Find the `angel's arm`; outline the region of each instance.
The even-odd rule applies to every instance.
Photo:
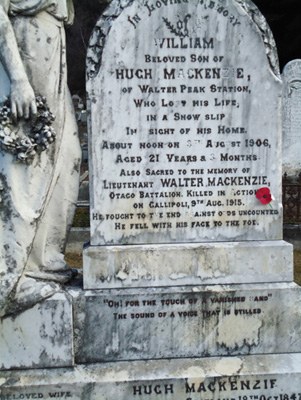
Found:
[[[31,115],[35,115],[37,111],[34,92],[30,84],[19,53],[17,42],[12,25],[11,24],[7,13],[9,1],[4,0],[0,5],[0,59],[9,77],[11,86],[11,95],[10,99],[11,103],[11,110],[12,114],[15,119],[24,117],[28,119]]]

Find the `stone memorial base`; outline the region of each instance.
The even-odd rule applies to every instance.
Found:
[[[265,400],[269,399],[278,400],[300,399],[301,365],[301,353],[297,354],[263,355],[235,357],[158,360],[146,361],[122,362],[88,365],[79,365],[74,368],[45,370],[9,371],[0,373],[0,400],[47,399],[54,398],[80,400],[113,400],[146,399],[197,400],[202,399]]]
[[[92,290],[70,287],[66,293],[59,293],[23,313],[1,320],[0,343],[0,400],[49,399],[53,398],[87,400],[167,399],[178,400],[301,400],[301,323],[301,288],[293,282],[267,282],[253,281],[256,283],[175,286],[165,287],[139,287]],[[216,265],[226,258],[225,263],[236,268],[236,277],[245,275],[245,267],[249,272],[256,267],[256,258],[264,265],[264,244],[256,242],[255,253],[248,244],[196,245],[193,257],[200,253],[205,265],[211,257]],[[292,273],[291,246],[281,241],[267,243],[266,271],[278,270],[289,280]],[[149,249],[149,257],[155,259],[157,251]],[[174,251],[185,252],[186,245],[182,245]],[[228,259],[226,251],[223,257],[222,247],[230,249]],[[134,246],[128,250],[135,252]]]
[[[77,364],[129,360],[239,355],[300,352],[301,346],[301,288],[293,283],[262,284],[247,285],[216,285],[185,287],[118,289],[99,291],[71,291],[74,301],[74,326],[77,333],[75,340],[75,360]]]
[[[42,368],[69,367],[74,365],[73,342],[73,328],[72,305],[72,299],[64,293],[58,293],[28,310],[10,317],[0,319],[0,370],[5,369]]]
[[[105,289],[131,287],[154,287],[204,284],[233,284],[261,282],[293,282],[293,246],[282,240],[274,241],[230,242],[187,244],[107,246],[91,246],[86,248],[83,253],[84,273],[84,289]]]
[[[88,364],[106,362],[198,357],[237,356],[264,354],[299,353],[301,348],[301,288],[294,283],[256,283],[258,284],[229,285],[185,286],[162,288],[142,288],[83,291],[82,289],[70,288],[67,295],[60,293],[28,310],[13,317],[4,318],[1,322],[0,341],[0,370],[34,368],[70,367],[76,364]]]

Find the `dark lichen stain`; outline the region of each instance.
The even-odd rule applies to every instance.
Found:
[[[32,26],[36,28],[36,35],[39,31],[39,26],[37,22],[36,18],[31,18],[30,17],[29,22]]]
[[[46,332],[46,328],[45,323],[42,323],[42,324],[39,331],[40,337],[44,339],[47,339],[48,335]]]
[[[44,365],[48,365],[49,363],[49,356],[47,352],[45,351],[47,350],[43,350],[40,355],[39,359],[39,363],[35,366],[39,366],[40,367]]]
[[[73,169],[71,173],[72,176],[74,172],[75,173],[77,174],[80,171],[81,159],[82,158],[79,158],[75,160],[73,165]]]
[[[4,223],[8,223],[11,220],[12,216],[12,211],[10,206],[11,202],[10,195],[11,191],[11,187],[8,185],[6,177],[4,174],[0,174],[1,189],[2,187],[1,194],[2,200],[0,204],[1,219],[2,219]]]
[[[4,386],[12,386],[20,382],[20,379],[18,378],[14,378],[10,377],[12,378],[8,378],[5,382]]]
[[[47,39],[47,43],[50,44],[52,40],[49,36]]]

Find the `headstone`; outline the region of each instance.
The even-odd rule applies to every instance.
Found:
[[[283,172],[289,175],[298,176],[301,171],[301,115],[300,111],[301,103],[301,60],[294,60],[289,62],[284,69],[282,77],[283,79],[283,140],[282,144],[283,154]]]
[[[91,165],[92,173],[91,246],[116,244],[213,242],[281,239],[281,170],[279,142],[281,81],[275,66],[271,69],[261,33],[244,8],[237,2],[185,1],[178,3],[160,1],[143,4],[136,2],[127,7],[105,37],[99,67],[94,71],[89,70],[88,90],[91,112]],[[271,209],[256,199],[256,190],[268,186],[275,199]],[[102,34],[109,28],[105,25]]]
[[[227,283],[223,270],[231,283],[283,280],[280,273],[260,255],[260,241],[272,240],[270,247],[265,246],[265,256],[283,252],[282,233],[280,121],[281,87],[276,52],[267,27],[250,5],[235,1],[221,2],[196,1],[160,2],[113,3],[99,23],[92,38],[88,58],[88,101],[91,113],[90,124],[91,247],[84,252],[85,289],[109,287],[142,286],[147,278],[152,286],[179,284],[209,283]],[[252,241],[251,251],[258,253],[253,266],[244,263],[246,272],[242,275],[231,263],[237,256],[236,249],[240,242]],[[215,243],[220,261],[202,263],[199,255],[209,253],[206,243]],[[267,187],[274,199],[271,204],[262,204],[256,197],[257,190]],[[160,259],[164,259],[165,271],[161,273],[156,266],[161,267]],[[174,257],[180,261],[175,273]],[[182,245],[191,258],[183,256]],[[243,258],[250,259],[250,255],[245,250]],[[118,22],[111,24],[111,19],[117,17]],[[154,255],[160,250],[159,259]],[[195,248],[194,243],[203,243]],[[214,271],[208,273],[208,266]]]
[[[292,246],[282,241],[281,168],[281,83],[274,41],[263,17],[251,1],[237,0],[152,0],[148,1],[114,0],[97,23],[88,52],[88,112],[90,160],[91,242],[84,250],[84,290],[72,287],[68,292],[73,300],[74,369],[20,373],[4,371],[0,380],[4,400],[27,398],[70,397],[77,399],[169,398],[173,400],[209,399],[266,400],[297,400],[300,392],[301,362],[300,289],[293,281]]]

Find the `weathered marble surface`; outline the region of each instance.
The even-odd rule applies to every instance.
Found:
[[[264,282],[293,282],[293,246],[283,241],[257,241],[255,242],[248,242],[189,244],[147,245],[123,246],[94,246],[85,248],[83,254],[84,278],[84,289],[97,289],[131,287],[141,287],[206,284],[226,284]]]
[[[64,23],[72,23],[74,12],[72,0],[34,0],[0,1],[0,4],[0,101],[5,93],[10,95],[9,107],[0,104],[0,237],[0,317],[29,308],[62,289],[58,283],[65,283],[71,278],[72,272],[64,260],[66,237],[71,226],[76,205],[81,153],[75,117],[70,94],[67,85],[66,55]]]
[[[1,63],[0,64],[0,101],[1,103],[4,102],[9,94],[10,87],[9,80],[5,71]]]
[[[301,171],[301,93],[301,60],[293,60],[285,66],[282,77],[283,81],[283,107],[282,111],[283,131],[282,151],[283,163],[283,171],[291,175],[298,175]]]
[[[58,293],[50,298],[28,310],[16,315],[0,320],[0,369],[48,368],[69,367],[74,365],[73,344],[72,306],[70,297],[63,293]]]
[[[1,400],[22,399],[48,399],[52,397],[65,399],[70,398],[77,400],[113,400],[145,399],[196,400],[203,398],[212,400],[222,398],[240,399],[240,396],[246,396],[250,400],[260,396],[263,400],[271,396],[276,399],[286,398],[299,400],[300,396],[301,366],[301,353],[297,354],[265,355],[219,358],[181,359],[109,363],[84,366],[77,366],[73,369],[62,369],[27,371],[19,371],[17,377],[15,372],[5,372],[0,375]]]
[[[90,112],[91,229],[91,245],[97,245],[258,240],[273,240],[282,238],[280,108],[281,84],[272,37],[263,17],[251,2],[230,0],[226,2],[212,1],[159,2],[117,1],[112,3],[98,23],[91,41],[88,56],[88,87]],[[272,207],[261,204],[255,195],[256,190],[268,185],[274,197]]]
[[[301,288],[295,284],[277,283],[271,284],[204,286],[163,288],[119,289],[99,291],[71,292],[75,299],[74,313],[75,335],[75,363],[91,363],[105,361],[212,356],[221,356],[297,352],[301,350],[301,311],[299,306],[301,299]]]

